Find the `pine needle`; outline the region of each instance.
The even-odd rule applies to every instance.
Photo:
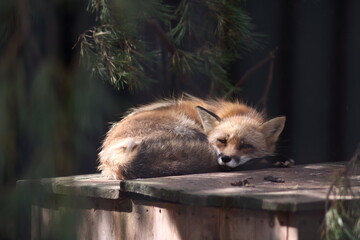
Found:
[[[169,61],[171,70],[177,75],[184,76],[191,80],[195,81],[199,76],[203,76],[211,80],[222,92],[226,92],[234,88],[228,77],[228,68],[231,62],[241,57],[243,53],[248,52],[260,46],[257,35],[253,31],[254,27],[249,16],[243,9],[243,1],[227,0],[181,0],[177,6],[170,5],[160,0],[125,0],[119,1],[89,0],[88,11],[96,15],[98,25],[87,31],[80,36],[78,41],[81,46],[81,55],[95,75],[108,80],[118,89],[127,86],[132,89],[137,89],[154,80],[149,77],[155,75],[156,70],[151,67],[151,63],[159,59],[159,54],[165,54]],[[163,45],[153,45],[149,32],[159,39]],[[161,49],[168,49],[167,53]]]

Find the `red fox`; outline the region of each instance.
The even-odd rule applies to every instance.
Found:
[[[263,114],[248,106],[237,101],[233,102],[222,100],[203,100],[190,96],[185,96],[179,99],[160,101],[131,110],[121,121],[112,125],[105,138],[99,154],[99,169],[106,178],[125,179],[144,178],[220,171],[222,169],[234,169],[244,165],[251,160],[274,155],[276,142],[285,125],[285,116],[279,117],[266,121]]]

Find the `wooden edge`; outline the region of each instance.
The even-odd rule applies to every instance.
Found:
[[[198,205],[203,206],[244,208],[251,209],[292,212],[317,210],[324,209],[325,205],[325,199],[316,199],[310,196],[299,194],[294,194],[288,195],[285,191],[284,194],[269,198],[269,195],[257,194],[241,195],[227,194],[206,194],[194,191],[192,192],[188,192],[176,190],[163,189],[131,181],[121,181],[120,186],[122,192],[134,193],[145,196],[157,199],[161,201],[166,201],[189,205]]]
[[[110,180],[102,179],[99,174],[92,174],[88,175],[84,175],[64,177],[54,178],[35,179],[21,180],[16,181],[16,187],[21,191],[27,191],[31,190],[31,196],[38,196],[44,194],[52,194],[73,195],[86,197],[90,197],[110,199],[116,199],[120,198],[120,185],[118,180]]]
[[[21,180],[17,181],[17,188],[24,193],[29,193],[29,196],[41,196],[45,194],[58,194],[74,196],[109,199],[118,199],[129,193],[134,193],[140,196],[150,197],[158,200],[190,205],[196,205],[222,207],[228,207],[247,208],[277,211],[286,211],[290,212],[315,210],[324,209],[325,199],[308,195],[303,192],[283,192],[273,195],[258,193],[246,193],[242,194],[236,193],[219,193],[212,191],[202,191],[194,189],[183,190],[180,188],[167,187],[167,181],[163,178],[130,180],[124,181],[103,179],[100,174],[85,175],[29,180]],[[303,168],[320,169],[326,166],[336,167],[345,165],[343,163],[330,163],[326,164],[314,164],[299,166],[299,172]],[[179,178],[168,177],[171,181],[176,182]],[[194,177],[194,181],[203,175]]]

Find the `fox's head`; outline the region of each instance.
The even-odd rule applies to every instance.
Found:
[[[203,127],[208,136],[209,141],[215,148],[217,152],[217,160],[220,165],[226,168],[235,168],[244,164],[250,160],[267,156],[274,154],[276,142],[284,127],[286,118],[284,117],[277,117],[265,122],[260,122],[254,117],[243,115],[229,117],[222,119],[215,114],[201,107],[197,107],[197,109],[201,119]]]

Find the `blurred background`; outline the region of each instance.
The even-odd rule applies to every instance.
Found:
[[[0,239],[12,239],[16,228],[15,223],[17,194],[15,184],[18,179],[39,178],[92,173],[96,172],[97,153],[110,122],[118,121],[129,107],[163,97],[170,97],[185,91],[200,97],[210,96],[211,82],[202,76],[196,83],[183,83],[167,75],[166,67],[155,76],[157,82],[149,82],[147,87],[134,90],[127,87],[117,89],[107,80],[93,74],[80,56],[80,44],[76,44],[80,35],[97,24],[97,14],[87,11],[88,1],[58,0],[16,0],[0,1]],[[242,5],[255,27],[254,32],[261,34],[262,43],[260,47],[242,54],[241,58],[234,60],[228,69],[229,81],[234,85],[250,70],[277,48],[272,73],[269,67],[270,62],[251,73],[235,96],[255,106],[263,95],[269,78],[269,70],[273,78],[266,104],[268,116],[287,115],[287,123],[279,145],[279,152],[289,156],[299,164],[348,160],[355,150],[360,138],[360,2],[356,0],[339,1],[333,0],[251,0]],[[151,40],[158,41],[151,35]]]

